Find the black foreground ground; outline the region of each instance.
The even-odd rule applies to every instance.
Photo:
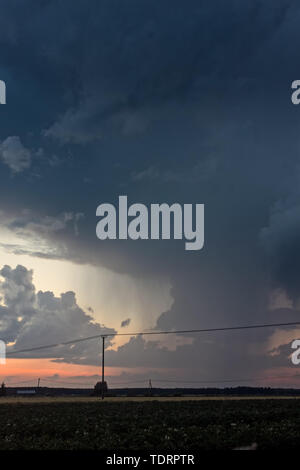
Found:
[[[255,443],[258,449],[297,449],[300,445],[300,399],[221,400],[164,402],[160,401],[137,402],[123,401],[115,402],[103,401],[36,403],[0,403],[0,450],[19,449],[35,449],[92,450],[96,449],[161,451],[218,450],[233,449],[240,446],[250,446]]]

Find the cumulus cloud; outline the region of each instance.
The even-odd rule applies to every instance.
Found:
[[[3,280],[0,284],[0,291],[2,298],[2,303],[0,307],[0,329],[1,339],[7,342],[14,342],[17,336],[21,330],[24,323],[29,323],[35,312],[34,306],[35,290],[32,281],[32,272],[22,266],[18,266],[14,271],[9,266],[5,266],[1,269],[0,274]]]
[[[0,336],[2,340],[14,344],[8,347],[8,353],[20,349],[26,349],[41,345],[54,344],[80,338],[104,334],[114,334],[115,330],[106,327],[94,321],[93,317],[87,314],[78,306],[74,292],[66,292],[57,297],[50,291],[44,292],[40,291],[36,293],[32,278],[33,272],[20,265],[14,269],[7,265],[1,269],[0,274],[2,279],[0,283],[0,292],[3,296],[0,308]],[[19,354],[18,357],[32,357],[59,358],[64,357],[66,361],[96,363],[98,359],[99,349],[96,341],[83,342],[35,352]],[[109,338],[106,343],[110,345]]]
[[[0,143],[0,157],[3,163],[8,166],[13,173],[19,173],[23,171],[31,166],[32,157],[31,153],[22,143],[18,136],[10,136]]]
[[[32,281],[32,271],[27,269],[19,264],[14,270],[9,265],[6,265],[1,269],[0,274],[4,280],[1,284],[1,292],[3,296],[4,304],[9,308],[13,309],[18,316],[32,310],[35,297],[35,290]]]

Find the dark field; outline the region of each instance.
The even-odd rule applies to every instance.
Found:
[[[0,449],[63,449],[147,450],[163,451],[170,450],[198,450],[224,450],[256,443],[258,449],[294,449],[300,447],[300,400],[293,399],[247,400],[176,401],[150,401],[146,402],[130,401],[101,402],[93,401],[88,402],[18,403],[1,403],[0,408]]]

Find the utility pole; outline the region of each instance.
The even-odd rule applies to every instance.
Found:
[[[40,378],[38,378],[37,388],[39,389],[40,385]]]
[[[152,383],[150,378],[149,381],[149,396],[152,396]]]
[[[102,336],[102,401],[104,398],[104,359],[105,343],[105,336]]]

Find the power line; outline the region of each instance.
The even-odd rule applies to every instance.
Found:
[[[64,380],[60,381],[49,379],[43,378],[42,381],[44,382],[48,382],[61,385],[65,384],[72,385],[83,385],[89,387],[90,387],[94,386],[89,383],[65,381]]]
[[[277,375],[265,377],[261,376],[251,377],[246,378],[224,379],[221,378],[217,380],[216,379],[212,380],[179,380],[173,379],[175,380],[163,379],[151,379],[151,383],[153,388],[153,383],[178,383],[189,384],[193,383],[198,384],[223,383],[249,382],[251,381],[258,380],[280,379],[283,378],[296,379],[300,379],[300,374],[296,375]],[[119,385],[127,385],[139,383],[143,383],[148,384],[147,379],[143,379],[145,380],[140,380],[128,382],[123,382],[115,383],[117,382],[112,383],[112,386]]]
[[[29,379],[25,381],[14,382],[10,382],[7,384],[8,386],[13,385],[19,385],[28,384],[34,382],[35,379]]]
[[[82,342],[105,337],[126,336],[136,336],[155,335],[178,334],[198,333],[227,331],[244,330],[274,327],[284,327],[300,325],[300,321],[296,322],[262,324],[246,325],[223,327],[200,329],[179,330],[157,331],[151,331],[128,333],[105,333],[97,335],[75,339],[64,342],[58,343],[39,346],[31,348],[22,349],[14,351],[7,352],[6,356],[10,356],[15,354],[22,353],[30,352],[47,349],[51,349],[56,347],[70,345]]]
[[[188,380],[166,379],[151,379],[153,388],[153,383],[165,383],[200,384],[223,383],[250,382],[256,380],[261,381],[259,380],[281,379],[285,378],[290,379],[300,379],[300,374],[296,374],[292,375],[273,375],[265,377],[261,376],[257,376],[245,378],[226,379],[202,380]],[[93,387],[93,385],[89,383],[78,382],[60,381],[50,378],[43,378],[42,381],[61,385],[65,384],[72,385],[80,385],[88,387]],[[144,383],[146,389],[147,380],[146,378],[141,380],[136,380],[124,382],[112,382],[111,384],[112,386],[121,385],[130,385],[135,384]],[[29,380],[18,382],[10,382],[6,385],[10,386],[13,385],[18,385],[27,384],[31,382],[34,383],[35,379],[27,379]]]
[[[300,379],[300,375],[296,375],[277,375],[265,377],[260,376],[245,378],[228,379],[200,380],[193,380],[189,381],[161,379],[153,380],[154,382],[175,383],[193,383],[197,384],[202,383],[200,384],[221,383],[229,383],[244,382],[248,382],[256,380],[260,380],[279,379],[283,378],[296,379]]]

